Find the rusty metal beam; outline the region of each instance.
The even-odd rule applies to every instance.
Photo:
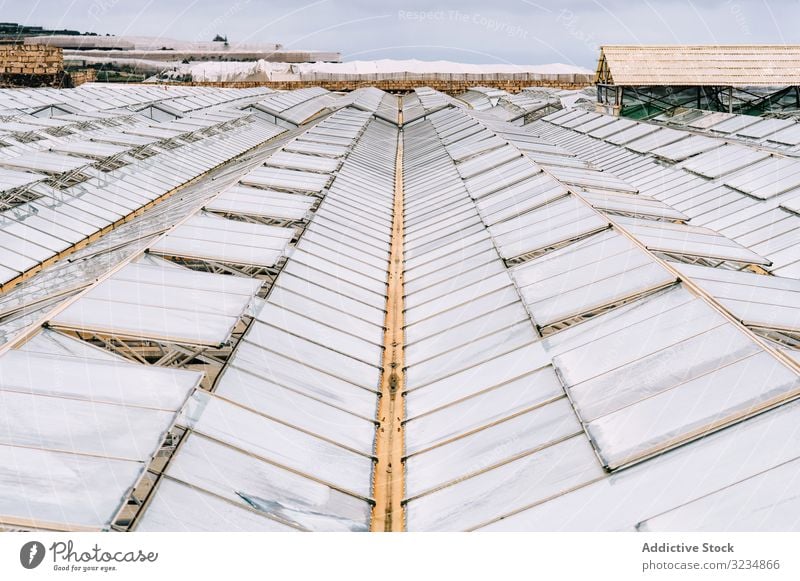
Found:
[[[376,445],[377,462],[374,469],[373,494],[376,503],[372,511],[371,532],[402,532],[405,526],[404,511],[402,503],[405,489],[404,482],[405,473],[402,460],[404,449],[404,399],[402,394],[404,386],[404,285],[403,281],[404,261],[403,243],[404,239],[403,152],[402,129],[398,131],[397,150],[395,164],[395,177],[391,248],[388,277],[388,288],[384,340],[384,356],[380,387],[381,393],[378,409],[378,422]],[[402,125],[402,112],[398,112],[398,125]]]

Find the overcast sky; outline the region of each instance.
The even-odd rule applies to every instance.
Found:
[[[419,0],[368,1],[319,0],[306,3],[298,0],[197,0],[191,1],[151,0],[0,0],[0,20],[120,35],[160,36],[188,40],[211,40],[215,33],[226,34],[231,41],[278,42],[288,48],[342,51],[344,60],[391,58],[445,59],[463,62],[533,64],[559,62],[593,68],[600,43],[800,43],[800,0],[724,0],[720,1],[654,0],[563,0],[559,2],[540,0],[473,0],[426,2]]]

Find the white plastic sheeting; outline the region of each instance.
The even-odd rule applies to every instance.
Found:
[[[760,199],[769,199],[791,190],[800,187],[800,161],[791,159],[770,157],[746,169],[725,177],[723,182],[730,187],[748,194]]]
[[[258,532],[290,532],[298,529],[280,521],[263,516],[254,509],[228,502],[212,494],[180,482],[169,477],[164,477],[158,486],[148,509],[143,515],[137,527],[138,532],[154,532],[167,530],[193,532],[214,531],[221,528],[227,531]]]
[[[306,216],[314,202],[312,197],[299,194],[293,194],[243,186],[235,186],[228,189],[205,206],[206,210],[235,214],[289,220],[301,220]]]
[[[253,170],[241,179],[243,184],[289,191],[319,193],[327,184],[330,178],[326,175],[305,171],[281,168],[261,167]]]
[[[608,228],[608,223],[575,197],[568,196],[540,208],[498,224],[491,226],[489,230],[493,237],[503,258],[511,259],[530,252],[541,251],[557,245]]]
[[[620,217],[615,221],[624,227],[651,250],[717,259],[722,261],[726,260],[745,263],[762,264],[769,264],[768,260],[712,230],[701,227]]]
[[[3,413],[0,417],[0,450],[3,460],[0,470],[3,491],[0,495],[0,521],[11,522],[20,519],[34,526],[80,526],[103,529],[109,525],[158,448],[189,393],[200,381],[201,373],[143,366],[98,355],[101,351],[83,346],[77,341],[60,336],[50,342],[63,349],[80,351],[67,355],[45,353],[42,343],[27,350],[9,351],[0,358],[0,397]]]
[[[595,208],[604,211],[634,217],[645,217],[653,219],[680,220],[688,220],[687,216],[668,205],[652,197],[640,194],[633,195],[625,193],[613,192],[605,192],[594,190],[584,190],[580,195]]]
[[[611,171],[637,188],[640,193],[664,202],[690,219],[693,225],[707,227],[769,260],[763,265],[777,275],[796,278],[800,275],[800,253],[796,244],[799,219],[791,201],[797,197],[796,146],[768,140],[787,132],[784,141],[792,142],[797,123],[780,120],[766,120],[751,116],[709,112],[690,111],[670,117],[658,117],[659,121],[681,129],[688,137],[646,152],[638,152],[604,141],[606,130],[610,136],[616,127],[653,124],[603,117],[609,121],[587,135],[560,124],[557,115],[551,122],[537,121],[527,126],[531,133],[559,144],[604,170]],[[589,125],[597,122],[592,113],[584,113]]]
[[[800,457],[800,448],[795,437],[800,409],[796,401],[732,427],[613,475],[596,481],[522,511],[518,511],[485,527],[486,531],[634,531],[639,523],[644,530],[660,530],[658,523],[647,524],[648,519],[716,493],[714,504],[722,510],[724,499],[733,499],[742,489],[736,485]],[[796,531],[796,521],[791,521],[792,511],[773,510],[769,508],[794,502],[794,487],[775,488],[740,499],[736,511],[725,511],[722,519],[714,518],[714,513],[700,511],[701,505],[687,506],[682,512],[684,518],[673,520],[671,526],[686,531],[707,529],[717,531],[741,526],[749,530],[780,530],[788,523]],[[795,480],[797,476],[784,474],[787,485]],[[666,517],[660,524],[666,531],[671,527]],[[750,511],[754,504],[762,509],[755,513]]]
[[[373,120],[343,164],[312,221],[217,382],[214,396],[197,393],[179,421],[191,431],[170,464],[165,477],[137,530],[291,530],[362,531],[369,527],[376,411],[383,345],[389,236],[394,180],[392,167],[397,129]],[[369,122],[368,114],[343,110],[317,126],[318,131],[355,135]],[[206,506],[218,506],[224,516],[215,522],[194,515]],[[189,497],[177,494],[190,486],[194,492]]]
[[[693,296],[680,287],[643,300],[597,320],[593,332],[600,335],[593,340],[559,352],[553,361],[585,426],[606,466],[616,468],[660,451],[749,415],[783,398],[788,398],[800,388],[800,378],[702,300]],[[583,330],[578,326],[562,333],[561,342],[580,335]],[[610,326],[604,331],[599,328],[604,321]]]
[[[78,169],[88,164],[93,163],[91,159],[45,151],[39,151],[17,158],[4,158],[0,159],[0,165],[12,168],[32,171],[50,174],[57,174]]]
[[[171,231],[150,248],[151,252],[164,255],[198,259],[203,259],[237,264],[269,267],[275,265],[284,254],[294,234],[294,229],[248,223],[222,218],[211,215],[195,215]]]
[[[45,179],[45,175],[38,173],[4,168],[0,168],[0,191],[3,191],[35,182],[39,180]]]
[[[790,272],[796,237],[791,190],[763,181],[776,166],[791,171],[792,163],[748,156],[749,145],[720,162],[707,155],[731,152],[720,140],[580,111],[562,111],[545,121],[515,127],[490,114],[449,106],[453,100],[426,88],[404,98],[405,269],[406,524],[409,530],[536,529],[661,530],[739,528],[796,529],[790,516],[760,507],[794,506],[790,486],[798,451],[792,439],[797,423],[797,375],[788,362],[763,347],[765,331],[794,332],[795,281],[748,273],[672,264],[713,298],[698,297],[653,257],[744,265],[777,257],[777,272]],[[180,417],[188,432],[137,523],[138,530],[365,530],[369,527],[376,403],[382,353],[397,129],[370,116],[371,108],[382,107],[388,120],[396,117],[396,99],[368,95],[358,109],[344,108],[281,147],[257,172],[295,172],[270,188],[236,187],[214,212],[309,222],[267,298],[246,312],[255,319],[216,381],[214,395],[196,391]],[[84,236],[147,203],[150,193],[187,180],[204,162],[197,153],[117,171],[119,190],[82,183],[80,213],[73,199],[69,216],[37,199],[35,219],[25,218],[31,235],[10,224],[7,235],[33,242],[34,261],[75,238],[66,227]],[[86,453],[95,453],[102,429],[73,398],[61,407],[20,390],[2,397],[8,410],[37,409],[55,421],[37,432],[10,423],[0,447],[47,446],[46,456],[19,470],[20,482],[50,463],[97,474],[102,470],[137,478],[130,466],[158,440],[157,430],[169,414],[132,413],[139,430],[116,430],[107,440],[114,459],[95,464],[59,448],[60,416],[82,418],[80,428],[67,428]],[[236,300],[218,299],[220,288],[176,287],[173,278],[189,272],[151,259],[138,265],[178,273],[107,286],[97,301],[115,302],[129,290],[136,299],[124,307],[140,315],[154,305],[180,313],[187,298],[201,306],[205,332],[217,325],[212,315],[234,316]],[[73,489],[36,507],[38,518],[66,522],[57,503],[68,502],[111,515],[123,496],[110,488],[87,502],[79,481],[64,472]],[[23,347],[32,356],[72,360],[101,353],[49,331]],[[734,139],[764,139],[790,129],[755,123],[729,127]],[[299,116],[332,99],[274,99],[277,113]],[[168,124],[168,132],[206,126],[202,122]],[[762,339],[725,316],[724,311],[762,333]],[[97,399],[90,404],[103,411],[119,403]],[[316,214],[308,216],[309,201],[324,196]],[[75,522],[97,527],[99,520],[77,515]],[[728,517],[734,504],[742,508],[740,521]],[[526,262],[507,268],[503,257]],[[798,352],[771,342],[791,358]],[[133,294],[132,282],[152,291]],[[121,365],[105,354],[97,362]],[[585,217],[592,228],[575,228]],[[192,231],[201,240],[210,230]]]
[[[459,174],[443,146],[419,147],[435,142],[435,131],[429,122],[405,129],[406,262],[405,266],[406,408],[406,467],[407,525],[409,530],[462,530],[479,525],[511,507],[547,495],[572,480],[580,482],[602,471],[596,461],[568,477],[559,472],[560,485],[536,467],[555,457],[564,458],[561,467],[575,461],[570,455],[592,459],[592,452],[527,315],[518,294],[464,185],[452,186]],[[434,176],[428,169],[433,165],[438,169]],[[451,193],[442,196],[443,186]]]
[[[57,315],[51,322],[54,326],[83,331],[133,338],[139,338],[200,345],[218,345],[225,342],[239,319],[245,312],[261,284],[258,280],[131,263],[94,287]]]
[[[795,459],[742,480],[722,489],[652,517],[637,524],[637,530],[654,532],[719,531],[757,532],[766,531],[794,531],[798,529],[797,497],[794,493],[794,487],[800,468],[800,459]],[[764,503],[765,497],[775,504],[768,507]]]
[[[233,132],[230,127],[223,127],[211,135],[204,135],[191,143],[184,143],[167,150],[154,149],[152,156],[140,160],[129,159],[128,164],[107,172],[101,172],[91,168],[83,170],[90,178],[78,184],[61,188],[40,184],[29,186],[35,201],[20,204],[4,212],[0,224],[0,284],[4,284],[37,267],[78,243],[129,217],[165,194],[264,141],[276,136],[285,130],[261,120],[249,122]],[[79,168],[96,161],[45,151],[24,156],[12,163],[37,164],[41,171],[61,173]],[[22,174],[29,183],[45,178],[43,174],[14,172],[15,176]],[[99,138],[110,134],[98,131],[94,136],[98,147],[107,141]],[[138,143],[123,143],[127,145],[142,145]]]
[[[512,275],[534,321],[542,327],[623,301],[639,294],[665,286],[675,281],[676,277],[654,261],[651,257],[622,235],[609,230],[512,268]]]
[[[786,278],[743,272],[717,269],[685,264],[675,264],[674,266],[705,290],[746,325],[791,332],[800,332],[800,281]]]
[[[553,249],[551,245],[511,270],[534,321],[538,313],[547,323],[597,309],[601,313],[527,345],[514,320],[512,301],[503,307],[499,271],[493,270],[492,249],[465,202],[456,203],[460,196],[430,147],[419,157],[438,171],[425,174],[425,185],[440,194],[418,218],[407,209],[407,225],[433,221],[443,211],[441,239],[456,243],[418,267],[413,261],[423,258],[412,247],[406,259],[408,392],[407,397],[407,522],[409,530],[538,529],[537,515],[547,515],[549,529],[584,528],[635,527],[649,508],[640,491],[622,518],[583,508],[590,490],[602,490],[608,502],[621,506],[633,489],[616,490],[615,482],[647,478],[645,466],[693,449],[685,444],[796,396],[799,385],[797,374],[703,300],[675,284],[676,277],[614,227]],[[592,189],[579,192],[586,202],[615,215],[614,222],[641,243],[708,254],[725,252],[733,261],[756,262],[760,257],[712,230],[654,220],[687,218],[657,198]],[[436,363],[436,343],[415,342],[415,328],[437,330],[435,296],[447,288],[449,293],[438,304],[464,304],[445,311],[462,333],[462,343],[481,317],[482,304],[491,305],[493,317],[484,318],[487,333],[469,359],[452,367],[457,373],[438,378],[436,367],[425,368],[427,354]],[[490,226],[495,244],[503,248],[496,231],[571,199],[569,195]],[[507,355],[498,355],[489,339],[493,325],[506,326]],[[665,495],[662,482],[646,481],[672,502],[695,493],[693,487],[680,485]],[[463,285],[474,281],[476,299],[449,282],[453,275]],[[415,126],[420,142],[429,144],[432,137],[422,124]],[[446,375],[450,361],[462,361],[456,349],[440,362]],[[449,224],[459,225],[462,242],[446,233]],[[438,132],[441,120],[457,114],[438,113],[431,118]],[[599,526],[582,514],[565,518],[573,509],[604,521]],[[542,219],[542,229],[555,224],[556,212]],[[406,182],[407,208],[412,204],[410,183]],[[406,128],[407,149],[416,143]],[[692,236],[699,236],[696,247],[689,248]],[[602,313],[609,303],[624,304]],[[561,394],[568,389],[571,407]],[[415,388],[415,374],[424,383]],[[427,291],[426,275],[434,281]],[[521,365],[539,368],[525,372]],[[507,131],[497,123],[494,131]]]

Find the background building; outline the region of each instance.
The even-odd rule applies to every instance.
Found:
[[[794,45],[684,45],[628,46],[606,45],[601,48],[595,78],[598,94],[598,105],[607,112],[635,118],[647,118],[687,107],[706,110],[757,115],[773,112],[800,110],[800,46]]]

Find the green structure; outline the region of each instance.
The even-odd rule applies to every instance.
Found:
[[[639,119],[645,119],[686,107],[706,110],[755,115],[762,115],[770,111],[800,110],[800,45],[772,45],[624,46],[614,45],[601,47],[595,78],[599,108],[609,113]]]

